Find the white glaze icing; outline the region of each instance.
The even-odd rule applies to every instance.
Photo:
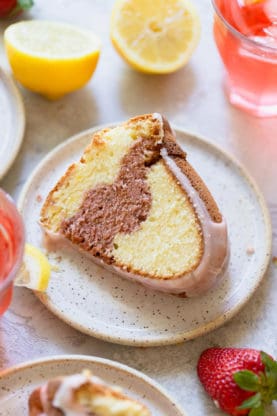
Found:
[[[87,416],[87,413],[80,404],[73,400],[73,390],[77,389],[84,384],[89,380],[88,376],[84,374],[78,374],[67,377],[65,377],[61,383],[55,395],[53,402],[53,406],[58,408],[58,409],[62,410],[65,416]]]
[[[53,402],[53,406],[63,411],[65,416],[87,416],[87,412],[84,407],[77,403],[73,396],[73,391],[79,388],[86,383],[89,382],[97,384],[104,385],[103,381],[97,377],[91,376],[89,372],[84,371],[83,373],[65,377],[62,381],[55,395]]]
[[[47,393],[47,384],[43,385],[40,389],[40,397],[42,408],[45,409],[47,405],[48,400]],[[45,416],[47,414],[43,413],[42,412],[41,416]]]
[[[152,112],[152,116],[155,120],[156,119],[160,122],[162,130],[163,131],[163,119],[161,114],[156,112],[154,112],[153,114]],[[163,133],[161,134],[163,137]]]
[[[199,265],[194,271],[171,281],[177,283],[176,288],[178,290],[180,282],[188,296],[194,296],[198,295],[202,292],[207,290],[216,283],[217,278],[224,267],[228,253],[227,225],[224,217],[220,223],[214,222],[211,218],[205,204],[186,176],[167,153],[167,149],[161,148],[161,155],[166,164],[175,176],[187,194],[190,200],[193,205],[201,224],[204,242],[204,252]]]

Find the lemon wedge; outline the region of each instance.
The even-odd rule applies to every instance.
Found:
[[[196,10],[189,0],[117,0],[114,5],[111,20],[111,38],[114,46],[119,53],[131,66],[140,71],[148,73],[154,73],[161,74],[174,72],[186,64],[191,56],[197,45],[200,37],[200,21]]]
[[[264,2],[266,0],[244,0],[244,4],[247,6],[249,5],[253,5],[255,4]]]
[[[22,85],[31,90],[39,93],[50,99],[57,99],[64,95],[81,87],[87,83],[91,77],[97,65],[100,52],[100,41],[94,34],[89,31],[80,29],[74,26],[68,24],[48,21],[32,20],[33,21],[22,21],[11,25],[5,30],[4,37],[6,52],[15,77]]]
[[[19,271],[15,280],[15,286],[24,286],[34,290],[40,291],[44,291],[47,289],[50,277],[51,271],[51,267],[46,256],[37,248],[34,246],[29,244],[25,244],[25,249],[24,254],[23,263]]]

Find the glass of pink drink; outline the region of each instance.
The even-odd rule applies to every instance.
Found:
[[[226,70],[226,87],[228,96],[231,103],[246,110],[257,117],[277,116],[277,0],[212,0],[215,9],[214,22],[214,38]]]
[[[13,282],[22,260],[24,245],[24,229],[22,220],[12,200],[4,191],[0,189],[0,315],[3,314],[8,307],[10,303],[12,295]]]

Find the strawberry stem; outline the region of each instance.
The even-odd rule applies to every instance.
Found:
[[[261,393],[257,393],[257,394],[252,396],[244,401],[238,408],[239,410],[257,408],[261,407]]]
[[[253,372],[248,370],[244,370],[238,372],[234,374],[234,379],[237,385],[244,390],[249,391],[255,392],[259,391],[260,384],[260,380],[258,376]]]
[[[258,375],[251,371],[245,370],[234,373],[233,378],[237,385],[243,390],[254,392],[256,393],[242,403],[237,409],[239,410],[250,409],[249,416],[264,416],[264,404],[271,404],[273,400],[277,400],[277,362],[274,360],[267,354],[261,351],[260,353],[262,362],[266,370]]]

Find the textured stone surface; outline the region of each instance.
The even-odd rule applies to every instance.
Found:
[[[230,106],[225,97],[222,85],[223,69],[217,54],[212,37],[212,12],[209,0],[195,0],[201,15],[202,27],[202,36],[200,44],[188,66],[176,73],[168,76],[151,76],[134,72],[118,57],[109,40],[108,27],[112,0],[81,0],[77,2],[72,0],[36,0],[34,8],[29,12],[28,17],[66,21],[94,30],[103,40],[102,54],[95,75],[85,88],[56,102],[50,102],[21,88],[26,110],[27,121],[25,138],[19,154],[13,166],[0,184],[16,198],[32,170],[47,152],[73,134],[98,124],[121,120],[137,114],[155,111],[163,113],[171,122],[206,137],[228,150],[242,162],[257,181],[263,191],[271,210],[274,228],[275,246],[272,253],[277,256],[277,198],[276,193],[277,161],[277,119],[256,119]],[[187,411],[194,416],[207,415],[218,416],[222,414],[204,394],[196,379],[195,368],[200,352],[205,348],[215,345],[228,346],[249,346],[263,349],[277,357],[276,312],[277,308],[277,267],[272,265],[262,284],[243,310],[225,326],[193,341],[175,346],[145,349],[112,345],[81,334],[57,319],[26,289],[16,289],[11,308],[0,320],[0,368],[5,368],[27,360],[53,354],[70,353],[89,354],[113,359],[141,370],[162,384]],[[2,33],[7,23],[0,23],[0,64],[8,68],[3,52]],[[276,414],[277,408],[268,414]]]

